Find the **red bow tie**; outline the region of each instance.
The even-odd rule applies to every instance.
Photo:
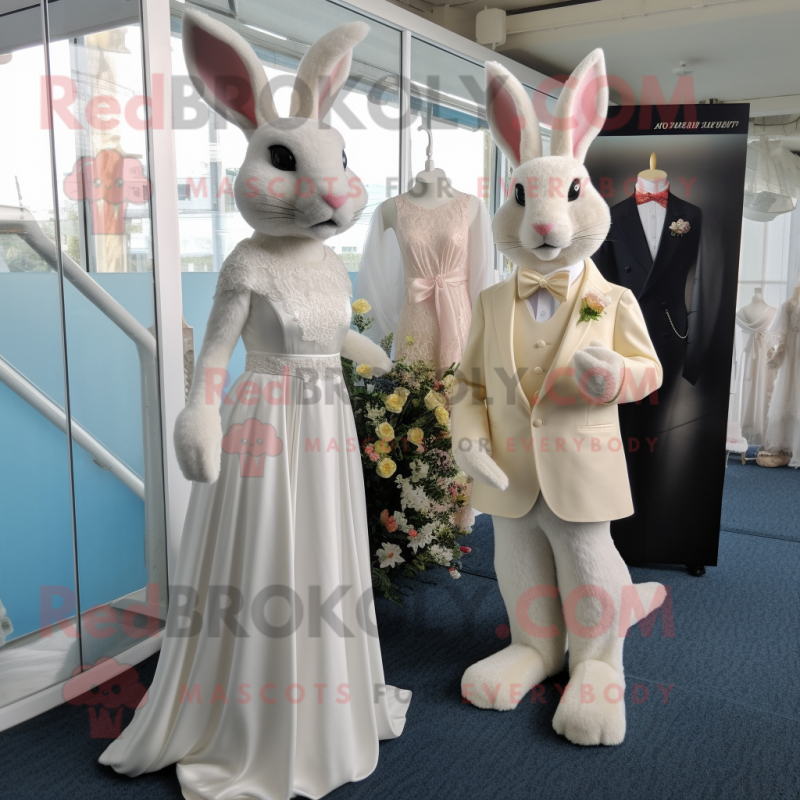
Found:
[[[635,191],[635,200],[637,205],[641,205],[651,201],[658,203],[661,207],[667,209],[669,191],[668,189],[655,193],[643,192],[636,188]]]

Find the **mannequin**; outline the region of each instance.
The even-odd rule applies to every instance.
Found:
[[[647,239],[652,258],[655,260],[660,244],[664,221],[667,210],[654,200],[637,206],[643,230]],[[639,173],[635,191],[652,195],[669,190],[669,183],[666,172],[656,168],[657,158],[655,152],[650,155],[650,168]]]
[[[767,353],[774,337],[768,331],[778,311],[764,301],[762,287],[757,287],[750,302],[739,309],[736,314],[736,324],[745,340],[735,348],[735,376],[734,397],[728,422],[740,425],[741,433],[748,444],[762,444],[767,424],[767,412],[778,369],[769,363]]]
[[[763,448],[759,451],[757,463],[763,466],[782,466],[788,463],[791,467],[800,468],[800,409],[797,402],[800,397],[800,301],[800,281],[798,281],[790,298],[783,303],[770,325],[767,357],[769,367],[778,370],[773,392],[769,404],[767,428],[764,438]]]
[[[405,197],[419,207],[427,209],[436,209],[457,198],[461,193],[453,188],[443,169],[435,167],[432,157],[432,132],[430,128],[421,125],[418,130],[426,132],[428,136],[428,144],[426,148],[426,158],[425,169],[416,174],[414,184],[408,192],[404,193]],[[396,230],[397,220],[397,207],[393,197],[384,201],[379,207],[384,226],[388,229]],[[472,225],[477,218],[481,203],[477,197],[471,197],[468,207],[468,224]]]
[[[752,298],[751,302],[739,309],[738,314],[747,322],[751,324],[755,322],[770,308],[763,298],[763,291],[761,287],[756,287]]]
[[[619,410],[623,441],[639,443],[639,448],[625,448],[636,514],[614,522],[611,530],[618,548],[629,564],[646,562],[693,563],[701,537],[678,557],[673,530],[682,528],[686,508],[704,508],[703,475],[717,463],[712,450],[707,445],[709,426],[700,409],[704,389],[696,388],[709,342],[707,316],[710,301],[704,294],[705,279],[700,250],[703,210],[673,193],[666,170],[658,169],[656,153],[650,154],[650,167],[639,172],[634,194],[611,207],[612,232],[592,258],[605,279],[630,290],[638,302],[664,372],[662,385],[656,397],[639,404],[624,404]],[[682,496],[682,506],[673,502],[674,496]],[[651,450],[646,441],[655,442]]]
[[[471,310],[478,293],[493,282],[495,257],[488,212],[480,198],[454,190],[443,169],[434,166],[430,127],[420,126],[428,135],[425,169],[418,173],[411,190],[383,202],[373,215],[359,271],[357,294],[371,303],[375,324],[366,334],[378,343],[390,333],[394,334],[395,358],[409,362],[422,361],[432,363],[439,374],[461,359],[471,320]]]

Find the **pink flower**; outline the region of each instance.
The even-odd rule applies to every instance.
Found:
[[[408,531],[408,536],[413,539],[418,537],[418,532],[414,529],[413,528]]]
[[[394,532],[399,528],[393,516],[390,516],[388,510],[384,509],[380,515],[380,521],[386,528],[390,532]]]
[[[380,456],[376,453],[374,451],[369,453],[369,457],[371,461],[375,462],[379,460]]]

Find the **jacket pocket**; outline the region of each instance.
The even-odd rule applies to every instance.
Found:
[[[584,425],[578,426],[577,431],[580,432],[588,432],[601,431],[611,429],[616,427],[616,423],[610,422],[609,423],[591,424]]]

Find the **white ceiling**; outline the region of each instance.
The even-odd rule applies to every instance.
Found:
[[[549,75],[569,73],[590,50],[600,45],[605,51],[609,73],[619,76],[634,88],[636,101],[641,99],[642,75],[655,75],[668,101],[678,80],[672,71],[683,60],[692,68],[697,101],[712,98],[728,101],[761,98],[783,98],[763,107],[767,113],[800,113],[800,0],[601,0],[557,9],[546,9],[507,17],[507,42],[496,51]],[[405,5],[412,1],[428,17],[468,38],[475,39],[475,16],[484,6],[511,9],[541,5],[543,0],[480,0],[456,7],[434,9],[423,0],[395,0]]]

